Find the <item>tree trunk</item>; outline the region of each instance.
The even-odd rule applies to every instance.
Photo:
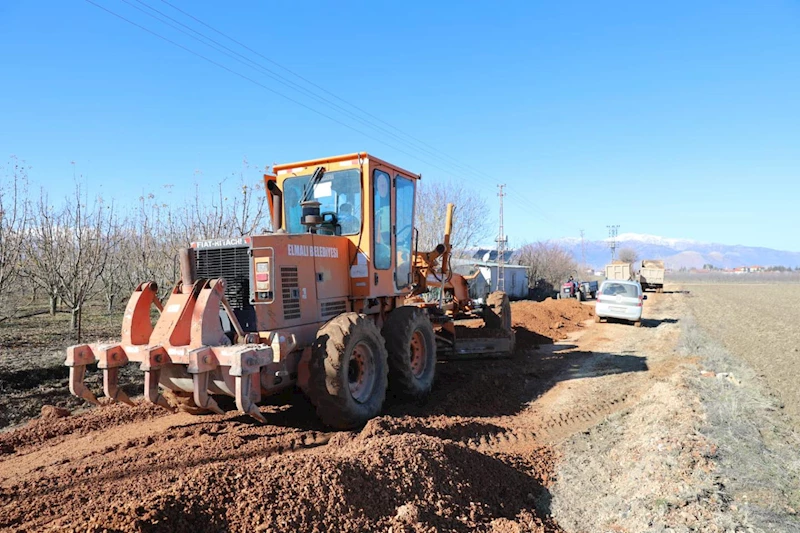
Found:
[[[109,294],[106,296],[107,302],[107,312],[111,313],[113,309],[114,299],[114,294]]]
[[[71,330],[75,330],[77,329],[78,319],[78,315],[80,311],[80,307],[75,307],[77,308],[72,309],[71,313],[70,324],[70,328]]]
[[[55,316],[57,308],[57,297],[53,295],[52,294],[49,298],[49,313],[51,316]]]

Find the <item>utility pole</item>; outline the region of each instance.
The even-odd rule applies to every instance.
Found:
[[[581,245],[582,268],[586,269],[587,265],[586,258],[586,251],[585,247],[584,230],[582,229],[580,230],[581,244]]]
[[[505,291],[504,276],[504,257],[506,250],[507,238],[504,233],[503,212],[503,198],[506,194],[504,191],[505,184],[498,185],[499,190],[498,194],[499,200],[499,230],[497,240],[497,260],[498,264],[497,269],[497,277],[496,290],[501,291]]]
[[[618,231],[619,225],[607,225],[608,230],[609,234],[610,243],[611,257],[612,263],[615,259],[616,241],[617,234],[618,236]]]

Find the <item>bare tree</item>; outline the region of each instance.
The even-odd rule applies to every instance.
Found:
[[[58,218],[62,238],[60,244],[63,250],[64,259],[58,272],[59,288],[59,295],[72,312],[70,329],[78,329],[78,340],[80,340],[80,319],[85,302],[97,294],[100,290],[98,280],[104,272],[111,254],[117,244],[115,240],[115,214],[113,205],[106,205],[99,196],[90,204],[87,197],[82,194],[80,184],[76,183],[73,197],[67,200]]]
[[[420,182],[418,184],[416,207],[416,222],[419,233],[419,250],[432,250],[443,238],[446,215],[446,207],[448,203],[455,203],[455,211],[451,243],[454,249],[459,250],[478,245],[491,235],[491,224],[492,218],[485,200],[473,190],[460,183],[453,181]]]
[[[519,248],[517,255],[518,262],[528,268],[529,285],[534,286],[539,279],[543,279],[555,287],[559,286],[563,281],[576,270],[577,264],[571,253],[558,244],[545,241],[527,244]]]
[[[629,247],[625,247],[620,250],[618,256],[620,261],[627,263],[633,263],[637,261],[638,257],[638,253],[634,249]]]
[[[49,301],[49,313],[55,316],[60,290],[59,273],[65,260],[64,249],[61,245],[65,238],[60,216],[49,202],[49,198],[44,189],[40,189],[40,193],[36,203],[29,206],[30,219],[27,234],[22,244],[23,256],[23,266],[21,275],[33,286],[44,291]]]
[[[128,253],[130,243],[127,232],[127,219],[121,222],[111,219],[108,234],[108,246],[109,252],[105,267],[99,275],[99,280],[102,294],[105,300],[107,312],[111,312],[119,299],[134,288],[129,286],[126,274],[130,268],[130,257]]]
[[[245,159],[238,176],[234,174],[217,183],[215,194],[210,196],[201,193],[201,184],[195,184],[195,194],[192,202],[183,209],[179,210],[188,239],[204,239],[224,237],[242,236],[265,232],[270,221],[267,211],[266,197],[263,182],[253,183],[253,179],[247,176],[254,170]]]
[[[3,170],[3,177],[0,181],[0,292],[2,303],[0,307],[0,319],[14,313],[17,298],[12,298],[12,293],[20,293],[19,288],[16,284],[21,269],[22,253],[22,244],[25,238],[27,218],[27,169],[23,162],[18,161],[14,155]]]

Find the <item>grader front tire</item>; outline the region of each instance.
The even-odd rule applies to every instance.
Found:
[[[387,354],[381,334],[374,322],[356,313],[344,313],[324,325],[318,332],[309,363],[309,380],[307,393],[320,418],[326,425],[340,429],[352,429],[360,426],[380,413],[385,399],[388,373]]]
[[[382,333],[385,338],[389,365],[389,386],[391,391],[403,397],[418,400],[424,398],[430,391],[433,385],[436,367],[436,343],[433,328],[427,314],[417,307],[399,307],[390,313],[382,329]]]

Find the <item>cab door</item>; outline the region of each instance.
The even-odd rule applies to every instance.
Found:
[[[394,178],[395,200],[395,213],[394,233],[396,246],[395,251],[395,273],[394,277],[395,287],[398,292],[407,288],[411,283],[413,252],[413,246],[415,206],[415,181],[398,174]]]

